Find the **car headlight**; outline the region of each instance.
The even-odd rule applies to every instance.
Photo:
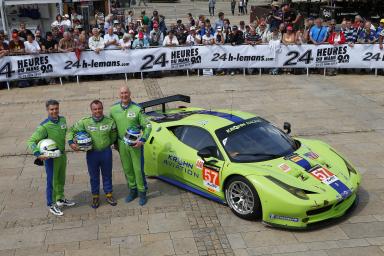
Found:
[[[291,186],[271,176],[264,176],[267,178],[271,181],[285,190],[295,196],[301,199],[305,200],[309,200],[309,198],[307,195],[306,191],[302,189]],[[307,191],[310,193],[314,193],[315,192],[311,192]]]
[[[342,156],[333,149],[331,147],[330,150],[340,157],[344,162],[346,166],[350,176],[352,174],[350,173],[357,174],[357,172],[355,168]]]

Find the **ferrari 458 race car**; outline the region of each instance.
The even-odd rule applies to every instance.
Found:
[[[342,216],[357,202],[357,190],[361,181],[361,176],[347,160],[326,143],[316,140],[303,139],[290,136],[290,123],[283,124],[285,132],[266,120],[253,114],[238,111],[224,110],[207,110],[199,108],[183,107],[165,110],[165,103],[176,101],[190,102],[190,97],[181,95],[176,95],[142,103],[143,110],[156,105],[163,105],[162,110],[146,112],[152,123],[152,132],[145,145],[144,152],[145,163],[144,168],[146,174],[221,203],[227,204],[237,216],[246,219],[254,219],[261,218],[264,223],[274,226],[296,228],[307,228],[312,224]]]

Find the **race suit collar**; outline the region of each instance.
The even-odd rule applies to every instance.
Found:
[[[124,104],[121,102],[120,103],[121,108],[124,110],[128,109],[129,107],[132,103],[131,99],[128,104],[129,105],[124,106],[126,105],[122,105]]]
[[[97,117],[92,116],[92,118],[95,122],[99,122],[103,120],[104,116],[103,114],[100,118],[95,118]]]
[[[60,117],[59,117],[56,119],[54,119],[50,116],[48,116],[48,120],[49,120],[54,123],[57,124],[59,121]]]

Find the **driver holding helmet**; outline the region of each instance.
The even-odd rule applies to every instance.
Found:
[[[55,100],[48,100],[46,103],[46,109],[48,113],[48,118],[43,121],[37,128],[27,142],[28,147],[37,158],[34,164],[43,165],[42,161],[44,161],[46,173],[47,184],[46,189],[46,195],[47,205],[51,213],[57,216],[64,215],[60,208],[61,206],[72,206],[76,204],[64,198],[64,189],[66,174],[66,168],[67,158],[65,152],[65,138],[67,130],[66,120],[63,116],[59,116],[59,102]]]
[[[110,110],[110,116],[116,123],[118,135],[117,147],[119,151],[121,161],[123,169],[128,185],[130,191],[125,200],[127,203],[133,201],[139,194],[139,205],[144,205],[147,201],[146,195],[147,185],[143,168],[143,146],[150,134],[152,128],[150,123],[145,114],[140,106],[131,100],[131,93],[128,87],[126,85],[119,90],[120,101],[113,105]]]

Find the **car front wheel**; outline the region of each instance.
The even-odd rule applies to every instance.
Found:
[[[260,218],[262,213],[260,200],[256,190],[252,184],[245,178],[241,176],[234,176],[226,183],[225,192],[226,200],[229,206],[234,213],[241,218],[250,220]]]

